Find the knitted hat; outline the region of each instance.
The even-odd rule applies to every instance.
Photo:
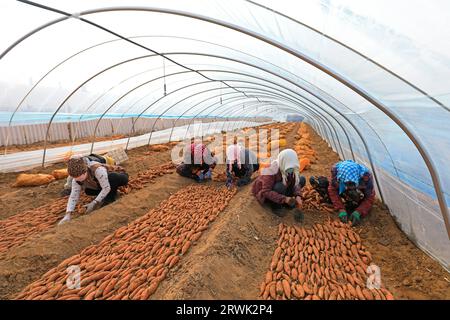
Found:
[[[87,172],[87,166],[83,159],[81,158],[76,158],[72,157],[72,158],[68,160],[68,174],[72,177],[78,177],[82,175],[86,172]]]

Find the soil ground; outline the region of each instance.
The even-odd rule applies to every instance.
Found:
[[[272,214],[270,209],[260,206],[251,194],[251,184],[240,189],[229,205],[220,215],[159,287],[152,299],[258,299],[260,284],[268,268],[277,240],[278,223],[292,224],[296,223],[291,215],[281,218]],[[157,178],[155,183],[121,198],[114,203],[87,216],[83,216],[63,226],[51,229],[31,239],[8,253],[5,259],[0,262],[0,298],[9,298],[63,260],[79,252],[85,247],[99,242],[113,231],[143,215],[171,194],[191,183],[188,179],[179,177],[176,173]],[[415,246],[397,226],[386,208],[377,202],[370,214],[356,230],[360,233],[364,244],[372,254],[374,262],[381,268],[382,281],[397,299],[450,299],[450,275],[436,262]],[[46,187],[20,188],[16,189],[9,186],[18,174],[0,174],[0,219],[35,207],[57,198],[64,182],[58,181]],[[338,157],[320,137],[314,133],[310,136],[320,160],[303,173],[308,178],[312,175],[328,175],[332,164],[338,161]],[[144,147],[128,151],[131,160],[125,166],[131,175],[137,172],[166,162],[170,159],[169,152],[153,153],[149,156],[143,154],[149,150]],[[306,211],[304,224],[307,227],[337,216],[320,212]],[[287,146],[293,146],[297,126],[287,137]],[[61,164],[37,171],[46,172],[65,166]],[[223,171],[223,166],[218,166],[217,171]]]

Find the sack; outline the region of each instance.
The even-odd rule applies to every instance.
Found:
[[[34,186],[36,186],[48,184],[56,179],[55,178],[54,176],[49,174],[19,174],[19,175],[16,180],[16,182],[11,186],[15,187]]]
[[[86,157],[91,161],[100,162],[98,163],[106,164],[106,160],[105,157],[95,154],[90,154],[90,155]]]
[[[63,168],[65,169],[61,169],[53,170],[52,174],[57,180],[59,179],[63,179],[68,177],[68,173],[67,168]]]
[[[111,158],[114,159],[115,163],[116,164],[120,164],[128,160],[128,157],[126,153],[123,148],[120,148],[109,151],[106,155],[106,156]]]
[[[114,165],[116,164],[114,159],[113,158],[106,155],[104,157],[106,161],[106,164],[110,165]]]
[[[169,150],[169,146],[161,144],[156,144],[158,145],[150,145],[149,149],[151,150],[149,151],[160,152]]]

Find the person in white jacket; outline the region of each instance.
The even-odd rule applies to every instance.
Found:
[[[66,214],[59,224],[63,224],[71,219],[71,216],[75,209],[79,199],[82,189],[88,195],[96,196],[96,198],[86,206],[86,213],[90,213],[102,205],[108,204],[116,200],[117,190],[120,186],[124,186],[128,184],[128,174],[125,172],[112,172],[110,166],[93,161],[88,161],[83,157],[71,157],[68,162],[68,174],[73,178],[71,191],[66,210]]]

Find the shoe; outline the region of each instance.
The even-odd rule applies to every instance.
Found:
[[[60,194],[62,197],[67,196],[69,196],[71,193],[71,189],[63,189],[60,193]]]
[[[99,206],[98,208],[101,208],[110,204],[116,201],[116,199],[107,199],[105,198]]]
[[[283,207],[278,207],[276,208],[272,208],[272,212],[279,217],[283,217],[287,214]]]
[[[298,223],[303,223],[304,221],[304,215],[303,211],[302,211],[298,209],[296,209],[294,213],[294,217],[295,221],[300,222]]]

